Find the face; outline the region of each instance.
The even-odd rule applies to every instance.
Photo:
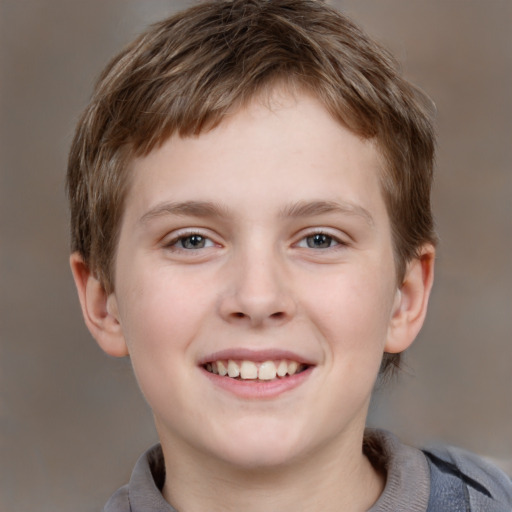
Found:
[[[227,118],[214,130],[192,138],[173,137],[156,150],[133,163],[133,179],[122,224],[115,266],[115,289],[107,304],[118,320],[141,388],[153,411],[163,445],[198,454],[202,457],[244,467],[277,465],[358,443],[363,431],[369,399],[387,341],[398,296],[389,221],[379,184],[382,160],[372,142],[361,140],[332,119],[318,101],[307,95],[275,94],[270,102],[255,102]]]

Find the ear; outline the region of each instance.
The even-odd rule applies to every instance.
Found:
[[[128,351],[121,327],[115,294],[107,294],[105,288],[93,274],[79,253],[75,252],[70,257],[70,264],[77,290],[85,322],[89,330],[100,346],[107,354],[117,357],[128,356]]]
[[[419,256],[408,263],[403,282],[397,291],[393,312],[388,332],[388,336],[384,351],[390,353],[398,353],[407,349],[412,343],[421,329],[426,315],[428,302],[433,282],[434,272],[435,248],[430,244],[426,244],[422,248]]]

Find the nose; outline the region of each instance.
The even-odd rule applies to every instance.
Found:
[[[226,269],[227,276],[225,291],[221,298],[220,307],[220,314],[227,322],[244,323],[253,327],[259,327],[282,324],[290,320],[296,314],[296,303],[290,289],[290,280],[285,266],[276,255],[270,250],[265,253],[261,250],[250,254],[240,254],[231,261]]]

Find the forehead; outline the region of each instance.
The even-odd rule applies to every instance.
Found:
[[[380,191],[380,177],[382,173],[382,158],[374,141],[362,138],[351,132],[335,119],[313,95],[303,92],[292,94],[284,89],[274,89],[271,94],[259,96],[244,106],[226,115],[216,127],[197,136],[181,137],[174,135],[146,156],[135,159],[132,163],[132,184],[127,204],[138,203],[140,209],[147,209],[170,199],[178,201],[191,199],[207,200],[213,197],[229,204],[244,203],[249,197],[251,205],[269,204],[269,200],[289,196],[301,202],[312,199],[334,201],[341,199],[355,204],[373,202],[382,203]]]

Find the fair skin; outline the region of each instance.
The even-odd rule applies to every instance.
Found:
[[[70,257],[87,326],[106,353],[117,356],[129,355],[142,391],[152,409],[166,460],[167,477],[162,494],[181,512],[245,511],[366,511],[379,498],[385,477],[373,468],[361,451],[367,409],[383,352],[402,352],[412,343],[423,322],[433,275],[433,248],[425,245],[419,258],[409,263],[403,283],[397,286],[390,225],[379,183],[383,165],[375,144],[357,137],[331,118],[319,102],[309,95],[276,91],[267,102],[255,100],[210,131],[191,138],[172,137],[148,155],[132,162],[133,180],[127,198],[115,263],[114,293],[108,294],[76,253]]]

